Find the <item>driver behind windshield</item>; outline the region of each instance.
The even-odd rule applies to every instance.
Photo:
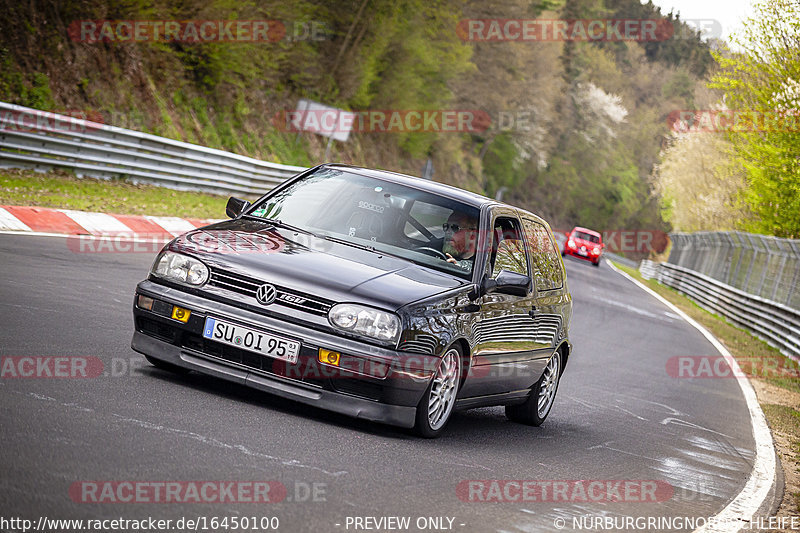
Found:
[[[452,263],[457,265],[466,271],[471,272],[473,266],[475,253],[477,248],[478,220],[464,213],[455,211],[451,214],[443,225],[444,235],[442,249],[447,258],[447,262]]]

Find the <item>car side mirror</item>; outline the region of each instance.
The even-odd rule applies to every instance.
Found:
[[[227,203],[226,208],[226,215],[230,218],[237,218],[251,205],[248,201],[233,197],[230,197]]]
[[[483,294],[494,292],[518,296],[527,296],[531,290],[532,286],[532,280],[529,276],[503,269],[499,273],[495,279],[489,278],[485,278],[482,285],[482,290]]]

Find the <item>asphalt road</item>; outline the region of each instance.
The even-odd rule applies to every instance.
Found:
[[[738,384],[732,379],[684,379],[671,377],[665,369],[670,356],[717,354],[698,332],[605,264],[598,268],[576,260],[567,260],[568,282],[575,301],[571,335],[574,348],[549,419],[538,429],[506,421],[502,408],[486,408],[456,413],[442,439],[421,440],[405,431],[335,415],[194,373],[180,377],[151,367],[129,347],[132,330],[131,302],[135,284],[146,275],[154,253],[73,253],[64,238],[0,235],[0,356],[94,356],[103,361],[104,375],[92,378],[0,378],[0,514],[6,518],[116,518],[279,517],[279,531],[355,531],[352,517],[410,516],[409,531],[433,530],[527,532],[557,529],[556,518],[564,518],[565,530],[573,530],[573,518],[626,516],[663,517],[715,515],[741,489],[750,473],[754,450],[749,418]],[[287,499],[273,504],[241,503],[76,503],[68,491],[78,481],[155,481],[252,480],[281,482],[287,489]],[[657,480],[671,487],[670,497],[660,502],[622,501],[537,501],[493,503],[462,501],[456,488],[465,480]],[[420,517],[446,517],[439,527],[417,528]]]

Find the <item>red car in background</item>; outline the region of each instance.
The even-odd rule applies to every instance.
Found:
[[[579,258],[591,261],[594,266],[599,266],[601,257],[604,247],[600,233],[592,230],[580,227],[575,227],[571,232],[567,233],[567,239],[564,244],[562,252],[562,256],[570,255]]]

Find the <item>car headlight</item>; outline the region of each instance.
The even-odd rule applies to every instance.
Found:
[[[599,248],[594,248],[593,251],[595,255],[599,255],[601,251],[601,249]]]
[[[575,243],[571,238],[568,242],[568,247],[570,248],[574,248],[576,247]]]
[[[400,332],[400,318],[393,314],[364,306],[352,304],[337,304],[332,307],[328,314],[328,319],[332,325],[343,330],[383,341],[396,341]]]
[[[185,255],[167,251],[163,253],[154,264],[151,270],[151,274],[157,277],[170,281],[195,286],[199,286],[205,283],[209,277],[209,270],[201,261]]]

